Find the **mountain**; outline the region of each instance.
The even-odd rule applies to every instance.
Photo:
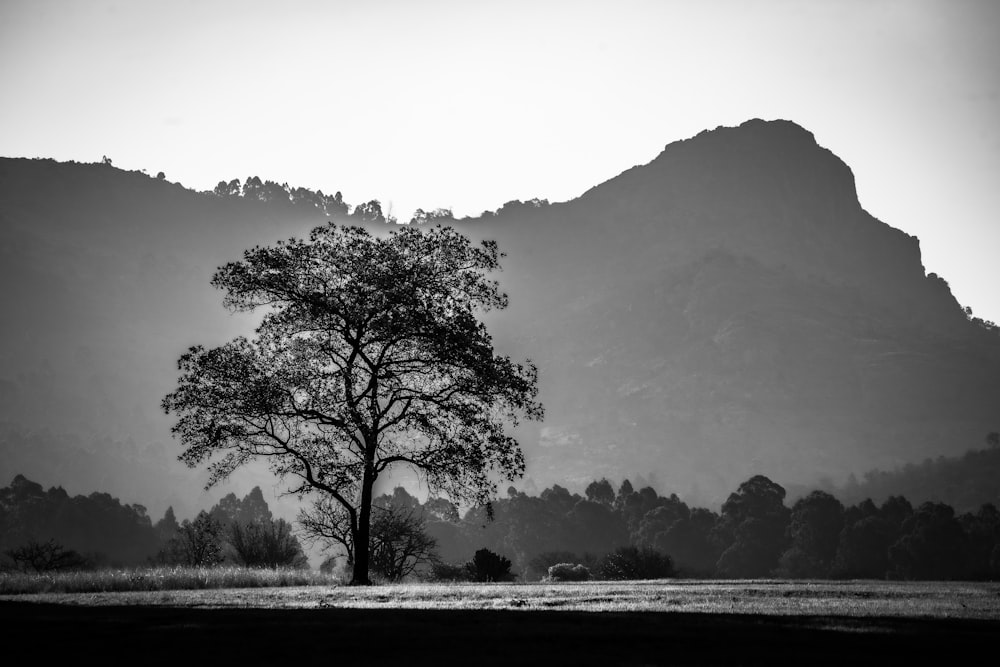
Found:
[[[450,222],[474,238],[495,238],[507,256],[499,280],[510,296],[510,309],[487,317],[500,351],[538,362],[547,420],[520,430],[531,484],[577,484],[600,476],[642,478],[698,504],[717,504],[742,481],[759,472],[779,481],[802,484],[964,451],[998,426],[1000,395],[1000,336],[968,319],[942,278],[924,274],[918,240],[870,216],[859,204],[850,168],[791,121],[752,121],[669,144],[660,155],[564,203],[512,202],[496,212]],[[12,290],[3,290],[0,369],[0,415],[14,435],[1,442],[0,475],[8,475],[11,461],[35,461],[17,441],[68,432],[89,443],[110,439],[120,451],[157,450],[114,479],[168,478],[170,490],[204,479],[173,462],[168,420],[158,412],[158,400],[173,386],[176,358],[189,343],[216,344],[250,328],[252,319],[227,314],[208,282],[213,269],[253,245],[304,233],[327,217],[311,205],[191,192],[176,184],[103,165],[60,164],[44,160],[1,160],[0,169],[1,274]],[[70,484],[32,470],[15,469],[46,484]],[[95,444],[87,467],[109,457]],[[101,483],[118,496],[134,498],[120,488]]]

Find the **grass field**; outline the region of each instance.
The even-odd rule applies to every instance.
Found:
[[[83,593],[106,592],[183,590],[301,586],[331,586],[341,583],[338,577],[304,569],[251,569],[243,567],[148,567],[89,571],[42,573],[0,573],[0,595],[40,593]]]
[[[202,664],[259,664],[266,661],[383,665],[488,665],[831,664],[963,664],[977,655],[995,655],[1000,629],[1000,583],[775,581],[676,581],[563,584],[412,584],[358,588],[320,585],[277,588],[240,588],[72,593],[30,593],[0,596],[0,624],[9,643],[45,647],[45,656],[72,659],[84,654],[110,664],[174,664],[181,657]]]
[[[239,583],[226,587],[222,571],[215,571],[215,580],[201,581],[189,570],[181,580],[187,590],[170,590],[164,581],[151,574],[130,588],[114,588],[119,578],[108,577],[109,587],[81,593],[55,588],[48,592],[1,595],[0,599],[98,606],[167,606],[189,608],[323,609],[327,608],[544,611],[549,610],[600,612],[682,612],[771,615],[830,615],[850,617],[892,616],[901,617],[968,618],[1000,620],[1000,584],[951,582],[811,581],[772,580],[603,582],[512,584],[403,584],[363,587],[324,584],[321,574],[315,580],[296,585],[293,576],[282,577],[281,571],[261,574],[248,586]],[[245,578],[235,572],[229,574],[236,583]],[[269,586],[267,577],[278,583]]]

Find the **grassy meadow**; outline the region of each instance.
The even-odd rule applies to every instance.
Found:
[[[302,570],[255,570],[235,568],[166,568],[39,575],[0,575],[0,599],[96,605],[161,605],[183,607],[294,609],[352,608],[377,609],[492,610],[614,612],[678,612],[771,615],[821,615],[855,617],[889,616],[894,617],[976,618],[1000,620],[1000,583],[938,582],[755,580],[666,580],[630,582],[520,583],[488,584],[464,583],[411,583],[361,587],[344,586],[335,576]]]
[[[43,648],[45,658],[73,660],[84,654],[111,664],[177,664],[179,654],[202,663],[243,665],[294,660],[302,664],[427,665],[608,665],[945,664],[961,656],[993,654],[1000,631],[1000,583],[769,580],[717,581],[672,580],[624,582],[496,584],[399,584],[365,587],[335,585],[310,572],[227,571],[222,569],[174,574],[183,586],[169,587],[170,573],[122,584],[126,576],[103,574],[105,589],[74,593],[54,587],[12,594],[9,577],[0,600],[0,623],[12,643]],[[307,583],[287,585],[293,576],[315,577]]]
[[[254,569],[233,566],[229,567],[168,567],[107,569],[92,571],[73,571],[46,573],[0,573],[0,595],[105,593],[217,589],[263,588],[295,586],[329,586],[341,583],[340,577],[303,569]]]

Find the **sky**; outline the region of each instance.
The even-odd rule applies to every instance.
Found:
[[[753,118],[794,120],[853,168],[862,206],[883,221],[920,238],[925,268],[947,279],[958,301],[985,319],[1000,322],[997,258],[1000,240],[1000,3],[989,0],[683,1],[350,1],[220,2],[185,0],[1,0],[0,5],[0,155],[94,162],[106,155],[120,168],[144,170],[201,191],[247,175],[342,194],[351,204],[377,198],[401,220],[418,208],[450,207],[459,215],[474,215],[514,199],[567,200],[635,165],[649,162],[671,141]]]

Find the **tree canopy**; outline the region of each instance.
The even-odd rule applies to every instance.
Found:
[[[178,417],[172,430],[186,448],[180,458],[192,467],[210,461],[210,485],[221,480],[252,459],[265,458],[276,475],[292,480],[292,491],[313,500],[321,525],[331,529],[329,537],[353,547],[354,583],[368,583],[372,489],[377,478],[394,465],[410,466],[432,489],[461,502],[486,503],[495,495],[497,480],[521,476],[525,462],[517,441],[506,432],[523,418],[541,419],[536,366],[495,354],[490,336],[478,313],[506,307],[508,298],[486,274],[499,268],[500,254],[495,241],[475,245],[450,227],[423,229],[403,226],[377,238],[364,229],[331,224],[314,229],[307,240],[294,239],[245,251],[243,259],[219,268],[211,284],[225,291],[225,306],[235,311],[266,310],[253,340],[241,337],[217,348],[192,347],[179,359],[179,386],[162,400],[165,411]]]

